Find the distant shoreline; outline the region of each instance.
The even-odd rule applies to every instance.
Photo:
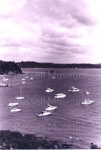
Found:
[[[90,69],[88,68],[95,69],[101,69],[101,64],[82,64],[84,63],[80,64],[61,64],[47,63],[43,63],[33,62],[28,61],[24,62],[16,62],[16,64],[22,68],[48,68],[53,69],[57,68],[68,69],[70,68],[75,69]]]
[[[54,69],[101,69],[101,68],[60,68],[62,67],[58,68],[47,68],[41,67],[43,68],[39,67],[25,67],[27,68],[23,67],[20,69],[51,69],[49,70]],[[23,73],[22,72],[22,74],[23,74]]]

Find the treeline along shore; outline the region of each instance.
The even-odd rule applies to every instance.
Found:
[[[0,61],[0,74],[22,74],[22,71],[20,67],[17,63],[10,61]]]
[[[22,72],[21,68],[72,68],[76,69],[77,68],[85,68],[83,69],[90,68],[96,68],[100,69],[101,68],[101,64],[62,64],[46,63],[41,63],[29,61],[25,61],[24,63],[24,61],[20,62],[6,61],[2,61],[1,59],[0,64],[0,74],[22,74]]]
[[[62,64],[48,63],[41,63],[30,61],[24,61],[26,62],[23,61],[21,62],[17,62],[18,65],[22,68],[101,68],[101,64],[82,64],[84,63],[80,64]]]

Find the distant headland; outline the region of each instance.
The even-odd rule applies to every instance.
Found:
[[[1,59],[0,64],[0,74],[22,74],[22,71],[19,65],[14,62],[9,61],[5,62],[7,61],[2,61]]]
[[[85,63],[79,64],[74,64],[76,63],[70,64],[62,64],[48,63],[42,63],[31,61],[21,61],[23,62],[19,62],[16,64],[22,68],[86,68],[84,69],[89,68],[101,68],[101,64],[83,64]]]

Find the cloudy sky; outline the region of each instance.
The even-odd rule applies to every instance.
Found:
[[[0,0],[0,60],[29,61],[45,62],[64,63],[101,63],[101,0]]]

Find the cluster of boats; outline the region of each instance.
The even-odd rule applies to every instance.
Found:
[[[26,83],[25,80],[27,79],[23,78],[22,77],[22,82],[20,83],[25,84]]]
[[[20,83],[25,84],[26,83],[25,80],[28,79],[28,76],[24,77],[26,78],[22,78],[22,82]],[[31,77],[30,80],[33,80],[35,78]]]
[[[22,110],[20,109],[15,107],[15,106],[18,106],[20,104],[17,102],[11,102],[7,105],[10,107],[14,107],[14,108],[11,109],[10,112],[20,112]]]
[[[10,111],[11,112],[20,112],[22,110],[18,108],[17,108],[14,106],[18,106],[20,104],[16,102],[12,103],[9,103],[8,106],[10,107],[14,107]]]
[[[28,76],[24,77],[26,78],[22,78],[22,82],[20,83],[24,84],[27,83],[25,82],[27,78],[28,80]],[[33,80],[35,78],[31,77],[30,76],[30,80]]]
[[[25,82],[28,77],[27,75],[26,77],[21,79],[22,80],[21,83],[23,84],[27,83]],[[8,84],[0,83],[0,87],[8,87]],[[9,80],[9,79],[4,77],[3,80],[5,82]],[[33,80],[33,77],[31,77],[30,80]]]
[[[46,109],[39,114],[36,115],[39,116],[39,117],[51,115],[53,110],[57,109],[57,106],[53,106],[49,104],[48,104],[47,108],[44,108]],[[60,94],[55,94],[55,98],[57,99],[58,97],[59,99],[67,97],[66,96],[66,94],[62,93],[58,93]],[[79,89],[78,89],[73,86],[72,85],[71,89],[67,90],[70,92],[79,92]],[[48,93],[54,92],[54,89],[48,88],[44,91]]]
[[[67,91],[75,93],[73,92],[79,92],[81,90],[73,86],[71,86],[71,88]],[[53,92],[54,90],[55,89],[48,88],[47,87],[46,92]],[[63,96],[63,93],[61,93],[59,94],[56,95]],[[88,94],[88,93],[87,92],[87,94]]]
[[[2,83],[0,83],[0,87],[8,87],[8,84]],[[4,82],[9,80],[9,79],[4,77],[3,80]]]
[[[20,108],[18,108],[16,106],[18,106],[19,105],[19,102],[11,102],[8,104],[8,107],[11,107],[12,109],[10,110],[10,112],[19,112],[22,111]],[[24,96],[19,96],[15,98],[16,100],[23,100],[24,99]],[[25,81],[28,77],[27,75],[25,78],[22,78],[22,82],[20,83],[25,84],[26,82]],[[3,81],[8,81],[9,79],[6,78],[3,78]],[[0,86],[6,87],[6,85],[5,84],[0,84]],[[21,95],[22,95],[22,92],[20,88],[20,93],[21,93]],[[33,80],[33,78],[31,77],[30,80]],[[26,78],[26,79],[25,78]],[[13,107],[13,108],[12,107]]]
[[[53,111],[57,109],[57,106],[53,106],[49,104],[48,105],[44,110],[45,111],[43,111],[39,114],[36,115],[40,117],[42,116],[46,116],[51,115]],[[9,111],[12,112],[20,112],[21,110],[22,109],[16,107],[19,105],[19,102],[12,102],[7,105],[11,108],[13,108]],[[85,100],[80,103],[83,105],[88,105],[94,103],[94,101],[89,99],[90,98],[86,98]],[[71,86],[69,90],[68,91],[68,92],[73,93],[80,92],[80,89],[73,86]],[[66,94],[62,93],[55,94],[55,99],[62,99],[66,97]],[[54,92],[54,89],[48,88],[44,91],[48,93]],[[23,100],[24,98],[24,96],[20,96],[15,98],[17,100]],[[22,84],[23,84],[27,83],[24,81],[29,77],[27,76],[24,78],[22,78]],[[85,91],[85,95],[89,95],[90,93],[91,92]],[[7,81],[10,79],[4,78],[3,77],[3,81]],[[1,84],[0,82],[0,86],[6,87],[5,86],[7,85],[5,84]],[[33,80],[33,77],[31,77],[30,80]],[[53,79],[55,79],[54,75],[52,78]]]
[[[60,94],[55,94],[55,98],[65,98],[66,96],[66,94],[62,93],[58,93]],[[54,89],[48,88],[47,88],[45,92],[50,93],[54,91]]]
[[[45,109],[46,110],[42,111],[39,115],[38,113],[37,116],[47,116],[53,113],[52,112],[52,111],[57,109],[57,106],[53,106],[49,104],[48,105]],[[9,111],[12,112],[20,112],[22,110],[18,108],[15,108],[16,105],[17,106],[20,104],[17,102],[14,103],[9,103],[8,105],[9,107],[15,107],[13,108]]]
[[[20,112],[22,110],[16,107],[17,106],[19,105],[19,102],[11,102],[7,105],[10,107],[15,107],[11,109],[10,112]],[[24,98],[24,96],[17,96],[19,97],[14,98],[17,100],[23,100]],[[21,95],[22,95],[22,89],[20,89],[20,91]]]
[[[82,103],[82,105],[88,105],[94,103],[94,101],[89,99],[90,98],[86,98]],[[89,95],[91,93],[87,91],[86,90],[85,95]]]
[[[42,117],[43,116],[47,116],[52,114],[52,111],[57,109],[57,106],[53,106],[49,104],[48,105],[45,109],[46,110],[42,111],[39,115],[38,113],[37,116]]]
[[[89,99],[88,97],[87,99],[86,99],[81,103],[84,105],[88,105],[94,103],[94,101]],[[79,92],[81,90],[77,88],[76,89],[73,85],[71,88],[72,89],[67,90],[70,92]],[[86,90],[85,94],[88,95],[91,93],[87,91]]]
[[[81,103],[84,105],[88,105],[94,103],[94,101],[89,99],[89,97],[87,100],[87,98]],[[68,91],[72,93],[79,92],[81,90],[73,86],[71,86],[71,87]],[[65,98],[66,96],[66,94],[62,93],[58,93],[60,94],[55,94],[55,98]],[[47,88],[45,92],[50,93],[48,92],[53,92],[54,90],[55,89]],[[89,95],[91,93],[89,91],[85,91],[85,95]]]

